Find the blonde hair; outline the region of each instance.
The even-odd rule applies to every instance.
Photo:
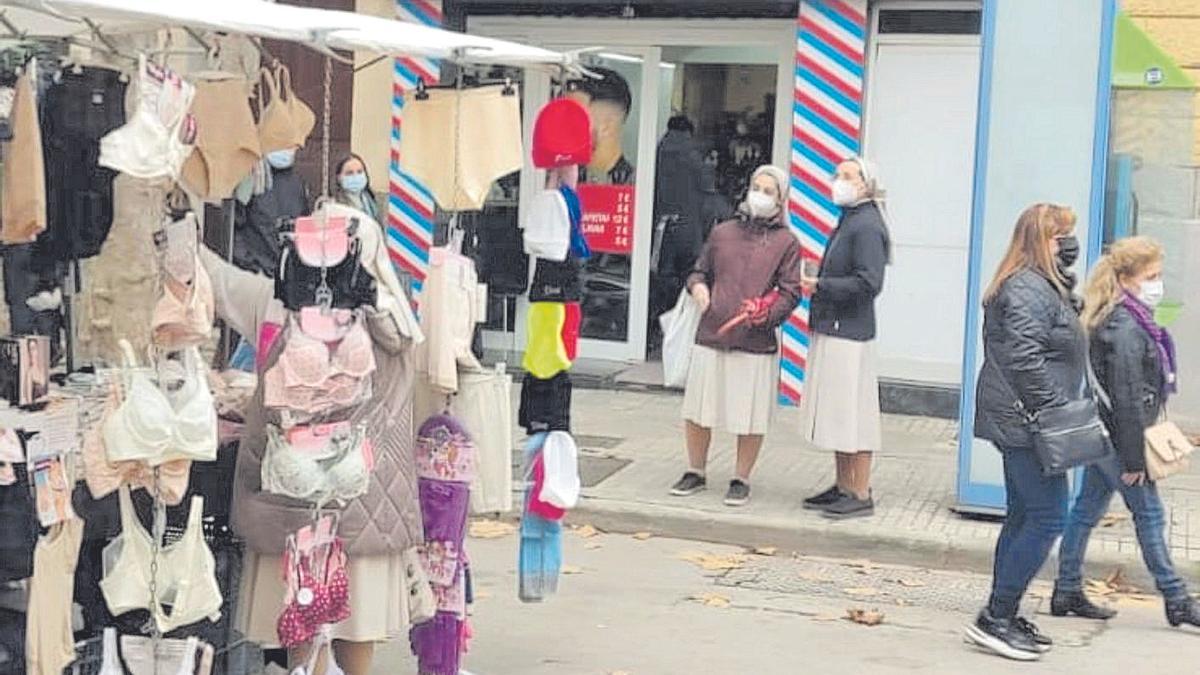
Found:
[[[996,297],[1005,282],[1023,269],[1031,269],[1041,273],[1065,296],[1068,292],[1065,281],[1054,259],[1050,244],[1055,239],[1071,233],[1077,221],[1076,215],[1070,207],[1046,203],[1039,203],[1027,208],[1018,219],[1010,245],[984,295],[985,305]]]
[[[1086,329],[1090,331],[1095,329],[1106,320],[1121,301],[1124,291],[1122,282],[1143,272],[1148,267],[1164,259],[1164,249],[1156,240],[1143,236],[1137,236],[1116,241],[1095,266],[1089,278],[1085,293],[1085,303],[1081,318]]]

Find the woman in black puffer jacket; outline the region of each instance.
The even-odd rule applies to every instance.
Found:
[[[1072,293],[1075,278],[1070,269],[1078,258],[1079,244],[1074,235],[1076,216],[1068,207],[1041,203],[1027,208],[1019,218],[1009,250],[984,296],[984,363],[976,389],[975,436],[995,443],[1003,458],[1007,507],[1006,519],[996,546],[992,590],[988,605],[965,631],[967,639],[1006,658],[1035,661],[1052,643],[1029,621],[1016,615],[1020,601],[1064,528],[1068,505],[1068,482],[1065,474],[1046,476],[1033,449],[1034,441],[1026,420],[1028,415],[1065,404],[1083,395],[1087,344]]]
[[[1060,547],[1060,567],[1050,610],[1057,616],[1073,615],[1095,619],[1110,619],[1116,612],[1092,604],[1083,593],[1082,563],[1091,531],[1105,513],[1114,492],[1119,492],[1132,514],[1144,561],[1166,601],[1166,616],[1172,627],[1184,624],[1200,626],[1200,609],[1172,564],[1165,536],[1165,512],[1155,484],[1146,477],[1145,430],[1156,424],[1164,413],[1166,399],[1176,390],[1176,364],[1174,344],[1169,334],[1154,321],[1153,311],[1162,297],[1163,248],[1157,242],[1143,236],[1118,241],[1096,266],[1088,283],[1083,321],[1090,336],[1090,356],[1100,384],[1107,390],[1112,403],[1111,411],[1102,407],[1102,415],[1118,453],[1109,460],[1086,467],[1081,492],[1073,506]]]

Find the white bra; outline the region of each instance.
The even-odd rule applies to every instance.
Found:
[[[175,393],[164,392],[137,363],[132,346],[123,339],[120,344],[126,362],[122,374],[124,391],[121,403],[104,421],[102,432],[109,461],[144,461],[153,466],[179,459],[190,459],[196,461],[215,461],[218,442],[218,422],[215,402],[209,387],[198,349],[190,348],[184,352],[185,375],[182,387]]]
[[[178,177],[183,164],[194,148],[183,139],[195,88],[174,72],[149,63],[143,55],[139,57],[138,105],[126,124],[103,137],[100,142],[99,164],[137,178],[148,179],[171,177]]]
[[[261,469],[262,488],[269,492],[315,503],[320,507],[332,501],[345,503],[366,493],[370,484],[370,473],[364,452],[365,430],[362,426],[333,433],[323,447],[313,452],[293,447],[275,426],[267,426],[268,439]]]
[[[201,496],[193,496],[186,528],[180,540],[159,550],[155,598],[151,594],[153,539],[138,522],[127,485],[122,485],[119,494],[120,518],[123,530],[103,551],[104,573],[100,586],[110,611],[116,617],[133,610],[148,609],[163,634],[206,618],[215,622],[220,616],[223,599],[216,579],[214,557],[203,537],[201,522],[204,502]],[[169,616],[163,607],[164,599],[170,599],[171,609]]]

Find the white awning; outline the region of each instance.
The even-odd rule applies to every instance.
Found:
[[[350,12],[297,7],[258,0],[0,0],[0,13],[21,31],[34,36],[66,36],[85,35],[92,32],[82,19],[89,19],[103,32],[117,33],[146,28],[183,27],[289,41],[308,45],[321,50],[334,49],[371,52],[396,56],[415,56],[450,60],[463,63],[492,63],[512,65],[571,66],[575,61],[571,55],[515,43]]]

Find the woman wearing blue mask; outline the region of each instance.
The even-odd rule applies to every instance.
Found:
[[[362,211],[378,222],[380,218],[380,211],[376,196],[370,186],[370,181],[364,160],[356,154],[351,153],[336,164],[335,174],[337,183],[334,187],[334,194],[338,202]]]

